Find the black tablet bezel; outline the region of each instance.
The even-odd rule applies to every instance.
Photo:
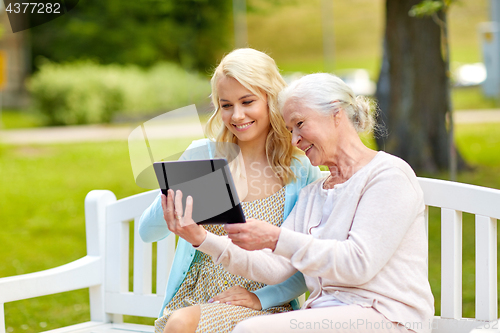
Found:
[[[213,158],[215,159],[192,160],[183,160],[163,162],[155,162],[153,166],[155,171],[160,188],[163,194],[168,195],[168,189],[176,189],[175,185],[184,181],[193,180],[203,175],[192,171],[199,165],[206,169],[207,163],[210,163],[212,173],[220,169],[222,173],[231,203],[232,208],[212,217],[199,221],[194,221],[198,224],[216,224],[239,223],[245,223],[245,218],[244,213],[237,193],[227,160],[223,158]],[[183,167],[188,170],[187,174],[182,175],[183,179],[177,179],[177,181],[172,181],[167,175],[168,164],[173,164],[176,168]],[[191,193],[183,193],[183,197],[186,198]],[[210,170],[204,173],[206,174],[210,173]]]

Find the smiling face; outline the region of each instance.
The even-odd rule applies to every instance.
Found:
[[[286,102],[283,108],[283,116],[288,130],[292,131],[292,144],[302,150],[303,150],[313,166],[324,165],[328,165],[330,160],[335,152],[337,137],[336,139],[335,118],[331,115],[326,115],[303,106],[303,105],[295,100],[291,99]]]
[[[217,83],[217,89],[219,97],[219,103],[222,120],[226,127],[237,137],[238,143],[245,142],[260,141],[264,141],[270,129],[270,122],[266,95],[263,93],[264,99],[256,95],[242,85],[235,79],[224,75]]]

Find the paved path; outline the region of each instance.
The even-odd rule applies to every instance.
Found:
[[[129,135],[135,127],[125,126],[85,125],[80,126],[48,127],[39,128],[23,129],[0,130],[0,142],[10,144],[34,144],[87,142],[108,141],[127,141]],[[456,124],[467,123],[500,123],[500,110],[468,110],[454,112],[454,119]],[[192,123],[185,123],[165,127],[165,133],[171,137],[192,137],[200,134],[200,125]]]
[[[455,123],[459,124],[464,123],[500,123],[500,110],[496,109],[490,110],[480,110],[454,111],[454,117]]]
[[[82,125],[78,126],[44,127],[39,128],[4,130],[0,131],[0,142],[10,144],[31,144],[64,143],[87,142],[112,141],[127,141],[130,134],[135,127],[125,126],[87,125]],[[177,124],[174,126],[166,126],[162,137],[170,137],[174,138],[199,136],[200,128],[200,124]]]

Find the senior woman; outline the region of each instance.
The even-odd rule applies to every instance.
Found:
[[[187,197],[184,217],[182,207],[182,193],[172,193],[164,203],[165,214],[171,215],[169,228],[221,264],[229,271],[268,284],[280,283],[298,271],[303,272],[310,295],[301,310],[292,312],[249,319],[238,324],[232,332],[430,332],[434,310],[433,299],[427,277],[427,241],[424,222],[424,206],[423,195],[412,168],[401,159],[384,152],[371,150],[362,143],[357,133],[370,128],[374,123],[370,113],[370,105],[364,98],[355,96],[350,88],[339,78],[329,74],[312,74],[295,81],[280,94],[280,103],[284,119],[293,137],[293,144],[303,150],[314,166],[325,165],[330,169],[330,175],[303,188],[293,210],[280,229],[262,221],[250,219],[244,224],[225,225],[229,238],[217,236],[206,232],[191,220],[192,199]]]

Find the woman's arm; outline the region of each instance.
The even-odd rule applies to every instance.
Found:
[[[279,306],[290,302],[294,299],[298,297],[308,291],[304,278],[303,274],[301,272],[297,272],[292,276],[285,281],[279,284],[275,285],[269,285],[253,292],[259,299],[263,310],[275,306]]]
[[[143,213],[139,221],[139,234],[141,238],[144,242],[153,242],[158,241],[166,237],[170,234],[165,220],[164,220],[162,207],[161,206],[161,190],[158,195],[153,202]]]
[[[343,285],[358,285],[368,282],[386,265],[400,245],[408,230],[423,207],[423,203],[420,195],[413,186],[406,174],[398,169],[394,172],[380,173],[368,183],[358,203],[350,231],[346,240],[324,239],[314,239],[313,236],[294,232],[286,228],[282,228],[274,253],[289,259],[294,267],[307,276],[327,278]]]
[[[255,291],[251,292],[240,286],[235,286],[225,291],[209,300],[209,303],[213,302],[217,302],[247,307],[257,310],[267,309],[271,307],[278,306],[289,303],[307,291],[307,289],[303,275],[299,272],[298,272],[284,282],[276,285],[269,285]],[[299,307],[297,302],[293,302],[292,305],[296,310]]]
[[[269,249],[254,251],[247,251],[232,243],[228,237],[224,236],[218,236],[211,233],[207,233],[205,240],[197,249],[212,256],[212,258],[215,264],[222,264],[225,269],[233,274],[242,276],[249,279],[260,282],[273,285],[283,282],[297,272],[290,264],[289,260],[279,256],[275,256]],[[268,225],[268,222],[259,221]],[[245,224],[249,223],[248,219]]]

